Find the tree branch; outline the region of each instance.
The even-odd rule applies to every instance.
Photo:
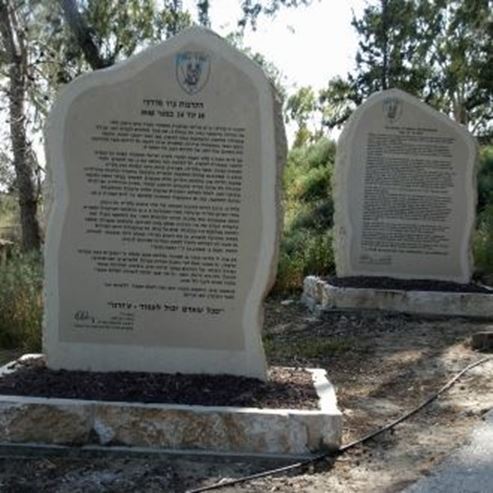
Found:
[[[60,0],[60,4],[63,10],[65,19],[82,51],[86,60],[93,70],[104,68],[109,66],[112,64],[103,58],[91,35],[90,29],[79,11],[75,0]]]

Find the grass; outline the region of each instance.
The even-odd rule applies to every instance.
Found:
[[[20,229],[18,217],[19,217],[19,207],[15,196],[10,194],[0,193],[0,238],[16,242],[20,239]]]
[[[32,352],[41,351],[41,331],[43,304],[42,299],[42,263],[40,254],[16,254],[0,267],[0,348],[17,348],[23,351]]]

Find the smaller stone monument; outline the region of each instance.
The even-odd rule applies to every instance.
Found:
[[[304,282],[303,300],[311,307],[319,310],[346,309],[380,310],[419,314],[491,317],[492,289],[471,283],[472,264],[471,241],[475,221],[477,144],[466,129],[409,94],[396,89],[391,89],[373,95],[354,112],[341,134],[338,144],[333,187],[335,212],[334,217],[334,250],[337,278],[325,279],[309,275]]]
[[[280,106],[273,87],[260,67],[214,33],[194,27],[111,68],[84,75],[65,87],[51,112],[46,129],[50,187],[49,216],[45,260],[45,298],[44,349],[49,367],[98,371],[141,371],[199,373],[224,373],[265,378],[265,358],[261,340],[262,302],[275,276],[280,225],[280,175],[286,149]]]
[[[356,110],[346,125],[338,143],[334,187],[335,217],[334,226],[336,270],[338,276],[386,276],[404,279],[430,279],[466,283],[470,281],[472,267],[471,238],[475,220],[476,191],[475,166],[477,155],[476,143],[465,128],[412,96],[400,90],[392,89],[375,94]]]

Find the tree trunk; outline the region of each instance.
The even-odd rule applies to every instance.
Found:
[[[86,60],[93,70],[104,68],[110,66],[111,62],[107,61],[102,57],[99,49],[95,44],[89,28],[79,11],[76,0],[60,0],[64,15],[66,21],[77,41],[83,53]]]
[[[18,198],[20,209],[20,216],[22,235],[22,247],[23,251],[39,250],[41,246],[40,228],[37,216],[37,196],[34,184],[34,175],[30,153],[30,145],[27,139],[26,130],[25,100],[26,94],[26,77],[27,55],[22,36],[11,8],[6,1],[0,0],[0,34],[9,67],[9,88],[8,92],[10,127],[10,132],[18,192]]]

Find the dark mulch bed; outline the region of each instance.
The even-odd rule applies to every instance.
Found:
[[[42,360],[29,360],[24,363],[16,363],[15,372],[0,376],[0,394],[39,397],[66,398],[109,401],[116,401],[214,406],[228,406],[289,409],[318,409],[318,398],[312,383],[311,375],[306,370],[277,367],[270,367],[268,381],[264,382],[251,378],[226,375],[172,374],[133,372],[100,372],[53,370],[47,368]]]
[[[362,288],[381,289],[390,290],[392,289],[410,291],[431,291],[465,293],[477,293],[493,295],[493,289],[489,289],[482,285],[474,283],[463,284],[452,282],[420,279],[414,280],[398,279],[387,277],[356,276],[350,277],[329,277],[325,279],[330,285],[339,287]]]

